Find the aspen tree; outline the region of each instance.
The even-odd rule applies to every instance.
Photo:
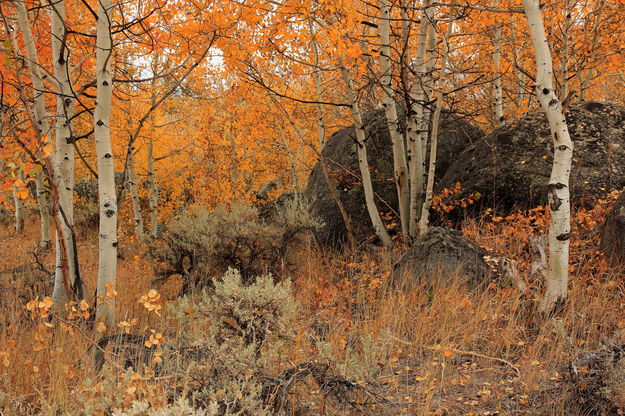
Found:
[[[408,150],[410,157],[410,224],[409,231],[412,238],[416,237],[420,211],[423,202],[425,154],[423,150],[424,130],[424,110],[425,92],[423,83],[425,78],[426,68],[426,48],[432,11],[429,7],[430,1],[426,0],[424,4],[426,8],[421,16],[417,38],[417,48],[415,54],[415,79],[411,86],[412,111],[408,121],[407,134]],[[427,139],[427,128],[424,135]]]
[[[546,291],[540,305],[541,312],[547,314],[553,311],[555,307],[566,299],[568,283],[569,249],[570,231],[570,207],[569,180],[573,148],[561,103],[556,94],[553,85],[553,65],[549,46],[546,36],[539,0],[523,0],[523,5],[528,24],[530,36],[534,49],[537,72],[535,90],[541,105],[548,119],[554,147],[554,154],[553,165],[548,187],[550,211],[549,244],[549,270]]]
[[[14,227],[17,234],[22,234],[24,230],[23,203],[18,192],[18,187],[14,185],[12,189],[13,193],[14,209],[15,222]],[[20,169],[19,179],[19,183],[23,183],[23,174]]]
[[[65,0],[60,0],[50,4],[49,13],[51,21],[51,28],[52,34],[51,41],[56,93],[55,137],[56,141],[56,168],[60,181],[58,188],[59,196],[59,204],[64,214],[63,231],[67,253],[70,277],[68,277],[73,284],[80,279],[80,274],[76,246],[74,227],[74,207],[73,203],[75,151],[72,135],[71,120],[74,114],[74,106],[75,100],[68,61],[69,55],[66,32],[66,7]],[[57,231],[55,240],[56,252],[55,280],[53,292],[53,299],[55,304],[62,305],[68,301],[63,284],[64,280],[59,235]]]
[[[50,221],[47,193],[44,176],[42,172],[37,172],[35,176],[36,190],[36,196],[40,217],[40,247],[44,249],[49,249],[51,240]]]
[[[82,281],[78,280],[79,276],[75,275],[77,280],[72,282],[70,276],[70,269],[67,255],[69,248],[66,242],[66,237],[63,232],[67,219],[60,205],[59,186],[61,182],[53,158],[53,153],[49,135],[48,115],[45,107],[43,78],[41,74],[34,39],[28,19],[27,10],[24,1],[16,1],[15,5],[18,25],[23,38],[26,51],[26,59],[29,70],[33,92],[32,97],[27,97],[22,85],[18,84],[16,89],[20,100],[24,105],[24,109],[34,133],[38,149],[36,153],[29,153],[34,163],[40,163],[47,178],[50,189],[52,202],[51,206],[56,229],[59,234],[59,249],[64,288],[67,299],[74,300],[77,296],[82,299],[83,293]],[[16,55],[20,50],[15,36],[10,36],[11,48]],[[23,149],[27,146],[12,131],[16,136],[16,140]],[[7,25],[5,19],[5,28],[8,32],[14,33]],[[35,104],[31,109],[31,102]]]
[[[516,21],[512,15],[510,18],[510,27],[512,46],[513,70],[515,78],[517,85],[517,91],[516,95],[515,104],[517,108],[521,108],[524,103],[525,88],[524,87],[524,75],[519,68],[520,68],[519,50],[520,48],[517,41],[516,31],[515,27]]]
[[[130,146],[127,153],[126,170],[126,181],[125,185],[128,189],[131,199],[131,203],[133,211],[133,218],[135,226],[135,234],[137,241],[142,242],[144,239],[144,224],[139,195],[137,187],[137,177],[135,167],[135,155],[138,151],[135,146]],[[133,119],[132,114],[129,107],[126,119],[130,140],[132,140],[132,121]],[[128,57],[125,53],[123,59],[123,64],[125,68],[125,72],[129,74]],[[155,89],[156,77],[153,78],[152,83],[153,92],[152,95],[152,104],[155,102]]]
[[[99,259],[97,289],[97,300],[96,319],[105,322],[108,328],[112,327],[115,317],[115,300],[112,294],[116,284],[117,248],[117,206],[111,138],[110,119],[112,104],[112,81],[111,66],[113,46],[112,41],[111,21],[113,4],[111,0],[98,0],[96,38],[96,79],[97,85],[96,102],[93,120],[98,172],[98,190],[100,219],[99,226]]]
[[[343,80],[347,89],[348,99],[350,103],[356,135],[356,142],[359,167],[361,173],[366,205],[367,210],[377,236],[379,237],[383,245],[388,248],[392,247],[393,243],[388,234],[380,217],[375,201],[367,155],[365,132],[363,126],[362,118],[356,96],[352,78],[348,70],[343,64],[342,59],[338,60],[341,69]]]
[[[574,0],[566,0],[566,6],[564,10],[565,18],[565,24],[563,32],[563,41],[561,63],[561,90],[560,95],[561,99],[565,99],[569,93],[569,67],[571,47],[570,46],[571,29],[573,24],[572,14],[574,5]]]
[[[501,126],[505,124],[505,119],[503,105],[503,99],[501,61],[501,25],[496,21],[493,36],[493,55],[494,77],[493,83],[494,97],[494,112],[497,125]],[[493,8],[497,8],[499,4],[499,0],[494,0]]]
[[[35,39],[32,33],[31,27],[25,2],[22,0],[15,3],[18,26],[24,40],[24,46],[26,53],[26,60],[32,84],[34,105],[33,110],[39,133],[46,141],[46,146],[49,146],[50,141],[49,137],[50,133],[50,129],[46,107],[45,98],[45,89],[36,47]],[[44,178],[40,175],[36,176],[37,193],[36,197],[39,208],[41,227],[41,236],[40,243],[43,248],[49,246],[50,240],[50,222],[48,206],[47,194],[44,188]]]
[[[318,130],[319,153],[322,152],[325,145],[325,128],[323,110],[321,103],[323,97],[321,85],[321,70],[319,67],[319,53],[317,43],[315,39],[315,33],[312,18],[309,23],[309,28],[311,39],[311,45],[313,49],[314,57],[314,65],[315,91],[318,102],[316,103],[318,116],[317,119]]]
[[[321,104],[323,101],[323,94],[321,86],[321,74],[319,66],[320,65],[318,45],[315,39],[316,33],[314,29],[314,23],[311,18],[309,27],[311,42],[315,58],[314,63],[315,90],[317,102],[317,134],[319,146],[317,153],[319,159],[319,163],[324,181],[330,193],[338,208],[346,228],[347,241],[349,248],[353,251],[356,247],[356,243],[352,229],[351,222],[351,218],[348,213],[336,190],[336,188],[329,174],[326,161],[323,155],[323,149],[326,142],[325,135],[326,129],[325,125],[323,108]]]
[[[296,158],[287,140],[283,124],[281,125],[279,127],[279,132],[282,144],[287,152],[290,167],[291,179],[292,184],[294,191],[295,200],[299,203],[301,194],[297,172],[296,165]]]
[[[443,91],[447,66],[449,51],[448,41],[451,35],[453,28],[453,20],[448,25],[447,31],[443,38],[442,57],[439,80],[439,90],[434,114],[432,120],[432,131],[430,139],[430,151],[429,166],[427,178],[426,193],[419,222],[420,233],[422,234],[427,231],[429,224],[429,210],[431,206],[433,194],[434,180],[437,157],[437,152],[439,125],[444,97]]]
[[[409,232],[410,210],[410,187],[404,140],[400,128],[396,104],[393,95],[391,54],[390,41],[390,5],[388,0],[380,0],[379,4],[380,16],[379,21],[380,53],[381,75],[380,80],[383,92],[383,97],[382,101],[392,143],[394,171],[394,174],[398,197],[399,213],[402,232],[404,236],[408,236]]]
[[[158,237],[158,206],[159,190],[156,181],[155,176],[154,153],[154,146],[153,139],[151,136],[148,140],[147,154],[148,162],[148,181],[150,189],[150,193],[148,201],[149,206],[148,207],[150,215],[150,235],[155,238]]]
[[[136,150],[134,147],[128,155],[127,166],[127,184],[131,198],[135,227],[135,234],[138,241],[143,241],[144,237],[144,227],[139,196],[136,183],[137,179],[135,169],[135,156]]]
[[[158,208],[159,190],[156,182],[156,178],[154,154],[154,139],[156,132],[155,122],[153,114],[151,114],[149,120],[150,133],[148,138],[147,149],[148,179],[149,192],[148,199],[148,208],[150,220],[150,236],[154,238],[158,238]],[[151,96],[151,107],[154,107],[156,100],[156,93],[157,81],[156,74],[158,73],[160,62],[160,55],[158,52],[152,61],[152,70],[153,78],[151,82],[152,91]]]

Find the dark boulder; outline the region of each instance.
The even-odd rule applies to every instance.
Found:
[[[408,291],[416,288],[426,279],[428,283],[435,281],[444,282],[451,278],[461,279],[471,288],[476,288],[490,281],[495,276],[499,275],[497,268],[500,260],[491,255],[488,251],[478,246],[459,231],[440,227],[431,227],[425,234],[416,239],[413,245],[394,266],[391,281],[391,287]]]
[[[376,237],[366,208],[355,144],[355,128],[351,126],[333,133],[322,152],[330,178],[351,220],[352,228],[357,242]],[[392,146],[384,110],[373,110],[364,116],[364,125],[367,141],[367,151],[378,211],[390,214],[397,210],[397,198],[394,180]],[[317,238],[320,244],[339,246],[345,238],[346,232],[345,225],[337,205],[324,179],[321,167],[318,162],[312,170],[304,195],[310,203],[312,213],[321,219],[324,225],[317,230]],[[438,162],[436,172],[437,177],[441,177],[467,145],[484,136],[480,130],[458,116],[448,112],[444,112],[441,120],[439,136]],[[400,118],[400,124],[403,132],[404,120]]]
[[[536,112],[502,127],[465,149],[440,182],[437,189],[450,188],[457,182],[461,182],[462,192],[458,197],[463,198],[478,192],[481,198],[476,206],[486,208],[494,208],[501,213],[508,213],[515,209],[527,209],[547,203],[547,186],[552,168],[553,148],[551,134],[545,115],[541,112]],[[566,112],[566,118],[574,145],[571,179],[571,200],[574,206],[592,206],[598,197],[602,197],[612,190],[622,188],[625,184],[625,107],[595,102],[585,102],[571,105]]]
[[[607,215],[602,231],[600,248],[610,263],[623,263],[625,260],[625,192],[622,192],[611,211]]]

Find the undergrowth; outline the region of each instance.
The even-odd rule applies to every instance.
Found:
[[[341,415],[356,414],[387,415],[583,415],[575,395],[590,394],[586,380],[567,377],[570,365],[581,354],[625,343],[625,305],[622,301],[624,284],[618,271],[610,269],[597,249],[601,223],[612,201],[606,200],[593,209],[574,214],[571,243],[571,281],[568,301],[556,315],[545,320],[535,311],[544,283],[531,273],[530,237],[546,233],[549,213],[541,208],[503,218],[492,213],[463,222],[463,232],[486,248],[514,260],[530,291],[525,293],[495,284],[470,292],[457,283],[427,289],[419,287],[408,293],[394,292],[387,287],[391,269],[401,252],[371,249],[349,256],[321,252],[309,244],[298,255],[300,266],[292,272],[290,283],[265,277],[250,286],[239,283],[236,271],[212,276],[216,287],[181,299],[167,285],[157,292],[149,285],[154,275],[139,244],[119,264],[118,327],[100,335],[89,326],[90,302],[71,305],[68,312],[53,307],[43,298],[27,306],[17,293],[0,298],[0,408],[6,415],[37,414],[195,415],[204,414],[279,414]],[[129,367],[124,359],[108,358],[100,372],[91,357],[100,336],[125,334],[135,336],[147,357]],[[0,230],[8,254],[2,259],[4,269],[19,266],[29,248],[8,229]],[[601,380],[600,389],[616,398],[625,397],[622,364],[614,359],[607,377]],[[97,266],[86,254],[95,249],[96,235],[89,244],[79,248],[88,286]],[[37,239],[37,231],[32,223],[27,230],[31,243]],[[11,281],[3,275],[2,288],[11,288]]]

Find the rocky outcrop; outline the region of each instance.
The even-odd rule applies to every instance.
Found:
[[[355,130],[352,126],[338,131],[331,136],[322,152],[330,177],[343,204],[350,217],[354,234],[357,241],[375,238],[375,233],[367,212],[355,145]],[[377,206],[380,212],[390,214],[397,211],[397,197],[393,171],[393,159],[392,146],[384,111],[376,110],[366,114],[364,124],[369,162]],[[310,203],[313,215],[321,219],[324,225],[317,229],[317,239],[321,245],[340,245],[345,237],[345,224],[335,201],[328,189],[320,164],[316,163],[312,171],[304,195]],[[439,137],[438,160],[436,172],[437,177],[441,177],[454,162],[465,147],[483,136],[482,132],[463,119],[446,111],[441,118]]]
[[[439,183],[438,189],[453,187],[459,181],[462,189],[459,199],[476,193],[480,197],[476,207],[493,208],[504,214],[516,209],[526,209],[547,203],[547,185],[550,177],[553,155],[552,138],[546,118],[542,112],[536,112],[500,128],[465,149]],[[570,186],[571,192],[571,201],[574,206],[592,206],[597,198],[605,196],[609,191],[622,188],[625,184],[625,107],[596,102],[585,102],[571,105],[566,112],[566,119],[574,146]]]

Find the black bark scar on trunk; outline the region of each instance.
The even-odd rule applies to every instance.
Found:
[[[565,234],[561,234],[555,237],[559,241],[565,241],[569,239],[570,239],[570,233],[563,233]]]
[[[562,189],[566,187],[566,185],[561,183],[557,183],[548,185],[548,190],[549,204],[552,211],[557,211],[560,207],[562,203],[562,199],[557,196],[557,190]]]

